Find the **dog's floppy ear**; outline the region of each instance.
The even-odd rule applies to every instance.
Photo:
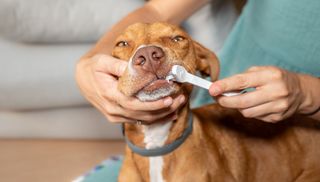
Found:
[[[215,54],[208,49],[202,46],[202,45],[195,41],[193,41],[196,57],[196,65],[197,65],[196,69],[204,76],[210,76],[212,81],[214,81],[218,79],[219,73],[219,62]]]

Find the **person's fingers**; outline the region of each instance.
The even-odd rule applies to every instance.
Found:
[[[287,118],[293,114],[291,111],[290,113],[288,112],[282,115],[277,113],[264,115],[265,116],[256,117],[256,119],[271,123],[276,123],[283,120]]]
[[[103,100],[116,101],[115,98],[115,94],[120,91],[117,90],[117,84],[118,84],[117,80],[110,75],[102,73],[96,72],[95,71],[96,76],[92,79],[94,79],[92,82],[92,87],[94,87],[95,94],[100,98],[103,98]],[[105,101],[101,101],[102,103]]]
[[[272,115],[277,114],[280,116],[284,116],[284,114],[288,112],[289,106],[288,102],[284,99],[280,100],[278,100],[276,101],[270,102],[260,105],[257,106],[244,109],[239,109],[243,116],[249,118],[254,118],[265,117],[269,115]],[[279,118],[277,119],[281,119],[283,118]]]
[[[180,106],[181,107],[185,100],[186,99],[178,99],[178,102],[174,102],[170,107],[161,111],[151,112],[145,111],[143,115],[137,119],[149,122],[154,122],[162,119],[165,118],[173,113],[177,113],[176,112]],[[180,98],[184,98],[183,94]]]
[[[172,105],[176,106],[184,102],[185,101],[185,97],[182,95],[180,95],[174,99],[171,97],[170,96],[168,97],[163,98],[156,101],[147,102],[143,102],[139,100],[136,98],[129,98],[125,97],[126,100],[118,100],[121,102],[119,102],[122,107],[128,108],[132,110],[139,111],[137,110],[144,111],[155,111],[171,107]],[[128,101],[129,99],[129,103]]]
[[[105,107],[105,103],[107,103],[108,102],[103,99],[104,98],[99,98],[97,95],[96,97],[92,97],[88,98],[88,99],[93,106],[101,112],[99,113],[101,113],[105,116],[108,121],[113,122],[129,122],[129,119],[126,119],[114,116],[110,114],[110,113],[105,109],[109,107]],[[112,107],[112,103],[111,105],[108,106],[111,107]]]
[[[246,72],[254,72],[264,70],[269,66],[253,66],[249,68],[249,70],[248,68]]]
[[[227,97],[228,96],[225,96],[217,97],[217,102],[221,105],[228,108],[236,108],[243,109],[252,107],[266,103],[271,101],[277,96],[276,93],[274,93],[272,89],[266,88],[263,87],[251,92],[248,92],[240,95]]]
[[[157,120],[152,121],[135,120],[119,115],[109,115],[107,119],[108,119],[108,121],[116,123],[129,123],[136,124],[139,122],[137,121],[141,122],[142,125],[148,125],[154,123],[158,123],[170,121],[176,120],[178,117],[179,116],[175,113],[170,113],[172,114],[167,115],[164,117],[160,118]]]
[[[176,111],[183,102],[183,99],[179,99],[179,102],[175,102],[168,108],[164,110],[155,112],[146,111],[132,110],[124,108],[116,104],[116,105],[108,102],[110,101],[105,101],[106,104],[105,111],[106,112],[111,115],[116,115],[123,116],[130,119],[131,120],[139,120],[149,122],[155,121],[165,117]],[[112,106],[112,107],[109,106],[113,105]]]
[[[123,117],[125,116],[115,115],[108,115],[107,118],[108,121],[114,123],[135,123],[138,121],[134,120],[133,120],[129,118]]]
[[[114,75],[117,76],[117,77],[122,75],[125,70],[127,66],[127,62],[113,57],[108,55],[98,54],[100,55],[96,55],[93,59],[95,59],[97,63],[96,63],[95,67],[96,71]]]
[[[100,97],[94,97],[96,98],[92,98],[91,102],[94,106],[96,108],[105,116],[108,121],[115,123],[133,123],[137,121],[135,120],[137,119],[129,118],[120,113],[124,113],[126,111],[121,112],[117,111],[118,110],[114,108],[119,108],[119,105],[113,102]]]
[[[154,111],[159,110],[164,108],[168,108],[169,106],[173,104],[174,100],[170,97],[167,97],[159,100],[146,102],[143,102],[138,99],[134,97],[128,97],[119,95],[118,99],[118,103],[124,108],[136,111]]]
[[[146,124],[147,125],[152,123],[169,121],[177,119],[178,116],[177,116],[176,112],[170,112],[172,113],[167,113],[165,114],[161,117],[149,117],[151,116],[136,118],[130,118],[125,116],[121,114],[109,114],[111,113],[105,114],[105,115],[108,120],[108,121],[118,123],[135,123],[138,121],[142,122],[142,124]]]
[[[251,67],[249,70],[244,73],[238,74],[215,82],[210,86],[209,91],[210,95],[215,96],[217,96],[225,92],[232,91],[242,90],[243,89],[253,87],[258,87],[270,82],[270,79],[275,76],[273,75],[283,74],[279,70],[272,67]]]
[[[249,73],[244,73],[240,74],[214,82],[210,87],[209,90],[210,95],[215,96],[217,96],[225,92],[231,91],[235,91],[251,87],[255,87],[263,84],[263,80],[259,79],[257,79],[261,76],[257,76],[256,73],[257,72],[247,72]]]
[[[174,111],[181,106],[182,106],[183,103],[185,103],[186,99],[184,95],[180,95],[175,98],[173,100],[172,104],[170,106],[162,108],[157,110],[151,111],[149,111],[153,114],[163,113],[171,110],[175,110]]]

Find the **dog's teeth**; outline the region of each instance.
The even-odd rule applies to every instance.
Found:
[[[165,78],[168,82],[174,79],[174,76],[172,75],[169,75]]]

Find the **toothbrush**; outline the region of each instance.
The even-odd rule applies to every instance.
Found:
[[[208,90],[209,89],[212,82],[209,81],[189,73],[183,66],[178,65],[174,65],[171,70],[171,71],[167,77],[166,76],[166,80],[170,81],[170,80],[182,83],[186,82],[203,88]],[[230,96],[234,96],[239,95],[246,92],[243,90],[239,92],[228,92],[221,94],[228,97]]]

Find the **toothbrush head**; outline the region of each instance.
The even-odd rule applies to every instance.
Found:
[[[188,73],[183,66],[178,65],[174,65],[169,73],[166,77],[165,79],[168,81],[174,81],[179,82],[183,83],[181,82],[186,82],[186,74]]]
[[[186,82],[186,77],[188,72],[186,70],[183,66],[177,65],[175,65],[173,66],[171,71],[173,76],[174,76],[176,81],[179,82]]]

